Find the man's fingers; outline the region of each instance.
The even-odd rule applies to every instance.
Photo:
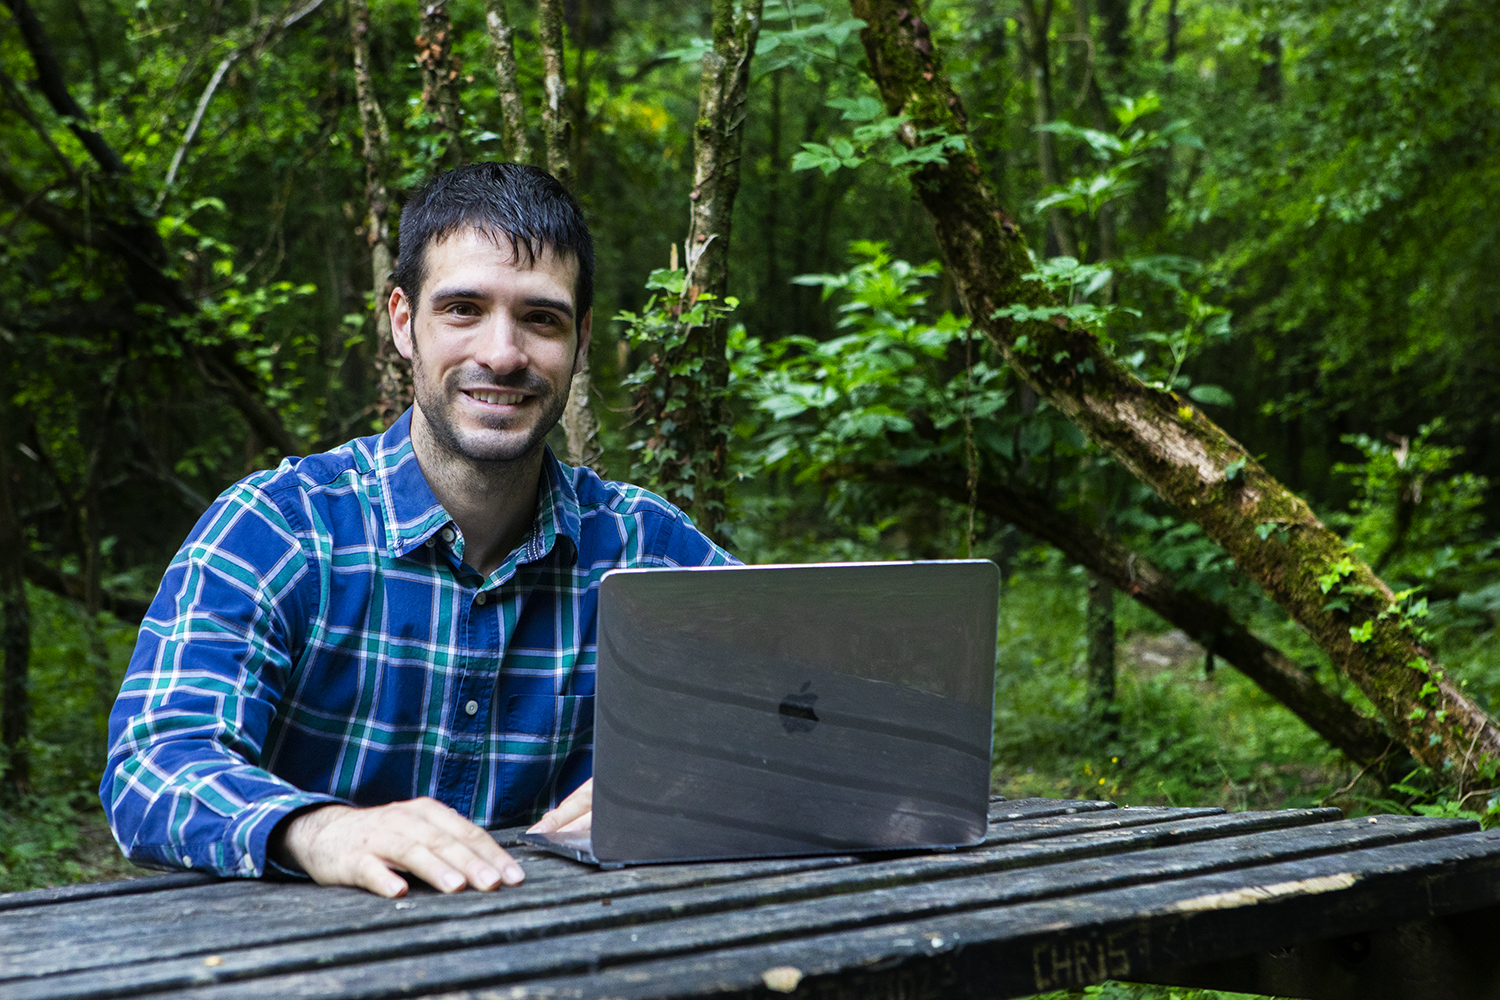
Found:
[[[589,812],[573,820],[560,828],[558,832],[569,833],[576,833],[587,832],[591,830],[591,825],[592,813]]]
[[[291,859],[322,885],[355,885],[389,898],[405,894],[409,884],[392,870],[412,873],[443,892],[457,892],[468,886],[487,891],[501,884],[520,884],[525,873],[488,833],[436,800],[422,799],[363,809],[331,806],[295,819],[286,827],[285,848]]]
[[[582,817],[591,815],[592,803],[592,777],[566,798],[555,808],[544,815],[528,832],[552,832],[572,828],[569,826]]]
[[[396,898],[404,895],[409,889],[408,883],[373,855],[365,854],[355,859],[348,883],[388,898]]]
[[[448,807],[429,798],[414,800],[411,804],[420,818],[433,824],[435,834],[428,841],[448,863],[466,874],[469,884],[486,891],[502,883],[514,885],[524,880],[523,870],[489,833]]]
[[[398,855],[386,859],[389,864],[411,873],[442,892],[449,893],[460,891],[470,882],[465,872],[445,858],[439,851],[446,852],[450,845],[441,845],[438,852],[421,843],[410,844]]]

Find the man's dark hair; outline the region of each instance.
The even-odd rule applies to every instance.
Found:
[[[560,255],[571,253],[579,266],[574,290],[575,328],[592,306],[594,257],[592,238],[577,201],[549,172],[533,166],[511,163],[485,162],[465,165],[434,177],[409,199],[400,216],[398,240],[399,252],[394,274],[395,284],[404,290],[415,315],[421,290],[427,278],[427,248],[468,227],[497,240],[502,234],[513,246],[517,263],[530,268],[548,248]]]

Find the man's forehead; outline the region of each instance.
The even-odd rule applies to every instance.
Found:
[[[477,241],[488,244],[497,250],[506,262],[517,269],[553,271],[564,270],[569,284],[576,280],[578,269],[578,257],[572,250],[533,239],[514,239],[505,231],[477,225],[466,225],[440,236],[430,244],[429,252],[444,250]]]

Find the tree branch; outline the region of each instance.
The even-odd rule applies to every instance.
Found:
[[[1055,308],[1057,303],[1043,284],[1022,279],[1032,268],[1024,237],[990,190],[970,141],[962,149],[914,170],[913,185],[931,219],[944,262],[970,318],[1028,384],[1109,453],[1224,548],[1238,566],[1293,618],[1375,705],[1388,726],[1419,762],[1439,771],[1449,762],[1460,780],[1471,781],[1483,759],[1500,760],[1500,728],[1444,674],[1417,636],[1388,587],[1293,493],[1277,481],[1241,446],[1199,410],[1164,387],[1145,385],[1124,368],[1089,330],[1064,322],[1015,321],[1001,310],[1005,307]],[[870,70],[890,113],[905,115],[911,125],[906,142],[929,128],[967,137],[965,114],[933,44],[919,31],[919,7],[913,0],[852,0],[852,11],[869,25],[862,33]]]
[[[1335,692],[1317,683],[1305,669],[1248,630],[1226,608],[1194,592],[1180,589],[1174,579],[1165,571],[1106,532],[1056,508],[1044,498],[989,479],[978,496],[978,505],[986,514],[1012,524],[1058,550],[1189,635],[1197,637],[1212,636],[1215,653],[1234,666],[1336,748],[1358,764],[1389,758],[1392,739],[1377,721],[1361,715]],[[968,488],[939,467],[850,466],[830,470],[830,475],[926,489],[960,504],[968,504]]]

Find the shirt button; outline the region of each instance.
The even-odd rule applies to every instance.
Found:
[[[190,856],[186,854],[182,856],[181,860],[184,867],[192,867],[192,861]]]
[[[440,534],[443,541],[451,544],[455,538],[455,534],[451,528],[443,528]]]
[[[428,538],[424,543],[425,547],[430,548],[435,548],[435,543],[432,538]]]
[[[486,592],[484,592],[479,592],[475,600],[478,605],[486,605],[488,597]]]
[[[473,716],[477,714],[479,707],[477,700],[469,700],[464,707],[465,712],[470,716]]]

